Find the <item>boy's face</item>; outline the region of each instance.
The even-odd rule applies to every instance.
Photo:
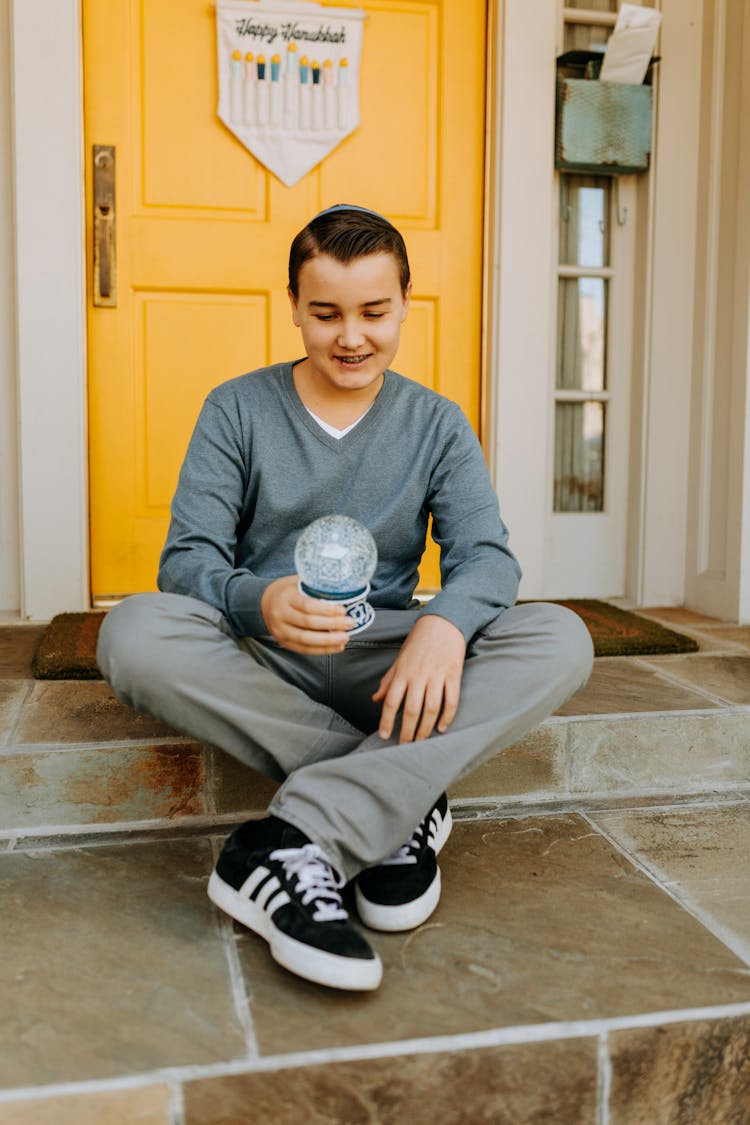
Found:
[[[399,342],[401,325],[406,318],[410,293],[402,294],[397,263],[392,254],[380,253],[359,258],[346,265],[327,255],[320,255],[304,263],[299,272],[297,299],[289,292],[294,324],[301,329],[305,349],[311,365],[310,372],[322,392],[343,394],[368,388],[380,378],[395,356]]]

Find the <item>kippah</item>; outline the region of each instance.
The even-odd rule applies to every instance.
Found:
[[[341,211],[356,211],[365,213],[375,217],[388,224],[393,225],[384,216],[377,212],[368,208],[358,205],[342,203],[338,203],[327,208],[317,214],[311,221],[312,222],[324,216]]]

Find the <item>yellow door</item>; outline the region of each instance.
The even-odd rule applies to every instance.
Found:
[[[253,158],[216,117],[217,92],[215,14],[208,0],[84,0],[84,86],[89,257],[92,261],[92,145],[114,145],[116,150],[117,307],[93,307],[89,291],[89,394],[92,594],[99,599],[153,589],[179,467],[203,397],[218,383],[259,366],[300,355],[301,343],[291,322],[286,292],[286,261],[291,238],[312,214],[335,202],[355,202],[385,213],[406,235],[415,292],[395,368],[456,400],[479,428],[486,0],[336,0],[335,5],[365,8],[360,128],[297,185],[287,189]],[[438,585],[436,559],[431,555],[423,569],[424,585]]]

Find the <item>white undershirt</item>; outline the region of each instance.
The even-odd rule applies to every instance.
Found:
[[[348,426],[342,429],[338,429],[323,420],[307,407],[305,408],[318,425],[327,433],[335,439],[339,440],[358,425],[370,410],[371,405],[361,416]]]

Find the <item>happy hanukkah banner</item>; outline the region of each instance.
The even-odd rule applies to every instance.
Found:
[[[358,9],[341,9],[292,0],[217,0],[217,26],[219,89],[218,116],[253,155],[289,187],[319,163],[359,124],[359,80],[364,12]]]

